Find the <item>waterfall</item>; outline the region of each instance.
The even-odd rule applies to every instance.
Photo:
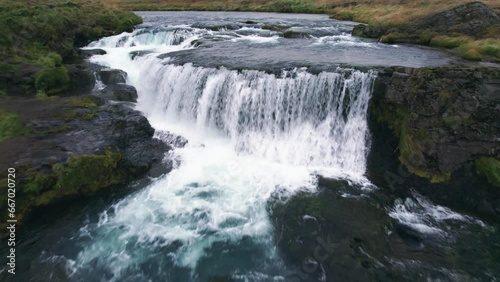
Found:
[[[108,280],[120,281],[133,272],[136,281],[146,281],[151,272],[170,281],[204,281],[214,273],[232,273],[251,280],[254,274],[265,280],[282,279],[283,269],[276,253],[271,225],[265,205],[274,193],[290,195],[300,190],[316,191],[316,174],[368,183],[364,177],[369,139],[367,120],[367,109],[375,76],[374,72],[339,68],[333,72],[310,73],[305,69],[284,70],[274,74],[256,70],[235,70],[170,64],[168,57],[158,54],[195,47],[188,43],[199,37],[200,33],[189,28],[189,32],[169,31],[147,32],[143,30],[108,38],[92,43],[91,47],[103,48],[108,54],[91,57],[94,63],[124,70],[128,73],[128,82],[137,88],[139,97],[137,107],[148,118],[160,138],[166,130],[180,135],[190,140],[187,145],[170,153],[179,163],[172,172],[155,180],[151,185],[125,198],[102,213],[99,222],[85,226],[83,236],[89,236],[84,248],[70,266],[71,275],[76,279],[94,277],[98,273],[108,273]],[[129,56],[130,52],[146,48],[150,51],[139,56]],[[159,252],[161,261],[153,260]]]
[[[357,177],[362,176],[365,172],[369,138],[369,132],[367,122],[367,109],[373,81],[375,76],[373,72],[364,72],[339,68],[336,72],[323,72],[315,75],[300,69],[285,71],[278,75],[252,70],[244,70],[240,72],[223,68],[201,68],[188,64],[181,66],[163,64],[155,57],[141,59],[140,83],[136,84],[142,94],[139,103],[139,108],[154,119],[165,117],[192,122],[199,133],[208,130],[217,131],[229,139],[233,147],[240,153],[261,157],[274,162],[310,167],[324,171],[333,170]]]

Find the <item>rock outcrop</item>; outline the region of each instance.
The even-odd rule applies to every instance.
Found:
[[[394,67],[379,73],[370,110],[373,141],[369,168],[372,180],[378,185],[387,186],[387,171],[399,177],[398,182],[405,181],[407,187],[415,187],[425,194],[429,193],[452,206],[468,207],[478,212],[491,214],[500,213],[500,193],[498,177],[500,173],[500,141],[499,137],[500,127],[500,68],[471,68],[449,67],[416,69]],[[391,130],[382,128],[381,125],[387,125]]]
[[[88,94],[66,97],[28,98],[24,97],[8,98],[2,101],[2,107],[20,116],[27,129],[24,135],[1,141],[0,152],[3,156],[0,162],[2,172],[10,168],[16,168],[17,184],[16,198],[18,221],[37,207],[48,205],[66,199],[90,195],[102,189],[117,185],[124,185],[133,180],[141,178],[153,170],[156,177],[169,170],[168,164],[162,163],[164,155],[170,148],[166,143],[154,137],[155,131],[144,116],[139,112],[134,110],[130,104],[116,101],[135,101],[137,93],[134,87],[123,84],[108,85],[112,95],[93,95],[88,92],[89,85],[84,82],[80,88],[75,84],[75,93],[85,92]],[[114,83],[117,77],[124,76],[120,71],[107,72],[110,78],[107,82]],[[6,202],[3,193],[0,205],[3,209]],[[85,73],[89,69],[80,69],[77,71]]]

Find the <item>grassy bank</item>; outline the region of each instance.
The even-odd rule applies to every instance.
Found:
[[[484,28],[476,34],[466,34],[455,30],[452,24],[448,30],[437,32],[428,29],[415,27],[427,18],[437,13],[442,12],[472,1],[462,0],[415,0],[411,1],[407,0],[400,1],[378,0],[355,5],[337,6],[330,13],[332,18],[344,20],[350,20],[365,23],[370,26],[370,31],[360,32],[356,35],[378,38],[382,42],[386,43],[409,42],[454,50],[465,59],[480,60],[486,57],[493,60],[500,60],[500,24],[494,24]],[[500,1],[494,0],[483,0],[482,2],[498,13],[500,9]],[[452,19],[464,22],[468,19]]]
[[[334,4],[334,1],[320,0],[275,0],[271,1],[265,0],[228,0],[222,1],[200,0],[191,1],[171,0],[102,0],[108,5],[121,8],[128,10],[153,11],[165,10],[176,11],[244,11],[267,12],[296,13],[328,13]]]
[[[14,91],[8,88],[16,87],[18,94],[41,92],[49,94],[56,94],[65,90],[69,81],[67,70],[63,63],[78,56],[77,48],[85,45],[96,39],[125,31],[131,31],[135,25],[141,23],[141,18],[132,13],[108,7],[96,1],[13,1],[5,0],[0,2],[0,93],[9,94]]]

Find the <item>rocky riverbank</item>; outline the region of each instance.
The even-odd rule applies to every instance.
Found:
[[[1,143],[0,153],[3,157],[0,163],[0,170],[5,171],[11,167],[16,168],[17,182],[16,200],[18,221],[34,208],[51,204],[61,200],[69,200],[76,197],[88,196],[102,189],[115,185],[119,185],[144,176],[153,166],[157,166],[157,172],[165,172],[168,168],[161,163],[164,153],[169,149],[162,141],[153,138],[154,130],[144,116],[133,109],[133,104],[121,101],[125,93],[136,91],[133,87],[115,83],[110,85],[104,90],[93,95],[89,93],[70,97],[24,98],[14,97],[1,99],[0,107],[17,115],[24,126],[24,133],[20,136],[7,139]],[[4,192],[0,204],[2,209],[7,208]],[[4,212],[1,221],[5,222]],[[8,182],[2,181],[2,185]]]
[[[102,189],[124,184],[145,176],[154,165],[157,173],[162,173],[169,169],[161,163],[164,153],[170,148],[159,140],[153,138],[154,130],[146,119],[140,112],[133,110],[133,103],[137,98],[137,92],[134,87],[125,84],[125,73],[115,70],[106,70],[83,61],[89,54],[77,49],[98,38],[132,30],[135,25],[143,21],[133,13],[108,8],[96,2],[50,2],[26,5],[12,1],[5,1],[0,4],[0,71],[0,160],[1,182],[0,209],[7,211],[7,168],[16,168],[16,218],[19,224],[36,208],[61,201],[84,197],[91,195]],[[97,76],[107,85],[102,91],[93,92]],[[3,225],[8,214],[2,212],[0,219]]]

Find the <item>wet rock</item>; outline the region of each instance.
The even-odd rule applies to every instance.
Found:
[[[67,92],[72,95],[80,95],[86,93],[90,93],[95,86],[96,80],[94,74],[90,68],[85,64],[75,64],[71,65],[65,65],[68,72],[69,81],[66,93]]]
[[[126,83],[127,73],[121,70],[113,69],[107,69],[105,70],[101,70],[97,72],[98,75],[100,79],[104,84],[109,85],[115,85],[121,83]]]
[[[372,145],[368,161],[368,173],[371,180],[379,186],[389,188],[395,194],[412,187],[424,196],[448,206],[470,210],[480,214],[497,214],[496,204],[500,199],[500,190],[484,176],[477,173],[477,160],[485,156],[499,160],[500,144],[496,136],[500,130],[498,106],[500,102],[500,71],[495,68],[440,67],[415,69],[403,68],[392,68],[381,71],[376,81],[369,110]]]
[[[121,101],[126,102],[136,102],[138,97],[137,92],[137,90],[133,86],[125,84],[115,84],[117,85],[108,86],[104,89],[99,92],[98,94],[99,96],[109,100]]]
[[[312,36],[308,34],[309,33],[299,31],[295,31],[290,30],[283,32],[283,37],[285,38],[294,39],[305,38],[309,38]]]
[[[189,141],[185,138],[179,135],[166,131],[160,131],[156,132],[155,137],[172,146],[177,148],[181,148],[186,146],[188,142]]]
[[[108,53],[105,50],[101,49],[79,49],[79,51],[80,55],[84,58],[89,58],[95,55],[104,55]]]
[[[141,57],[146,55],[149,54],[153,53],[153,51],[149,50],[140,50],[138,51],[133,51],[129,53],[130,58],[133,60],[137,58],[137,57]]]
[[[6,106],[20,114],[31,131],[27,135],[3,141],[0,152],[5,157],[0,162],[0,168],[5,169],[14,166],[21,177],[19,179],[20,185],[28,188],[18,192],[20,216],[25,216],[35,207],[49,205],[69,198],[87,196],[114,185],[125,185],[131,181],[146,176],[150,169],[155,168],[153,175],[157,176],[170,170],[167,164],[162,163],[165,153],[171,148],[158,138],[153,138],[154,130],[144,116],[124,103],[109,103],[106,98],[88,95],[41,100],[34,98],[30,99],[10,100]],[[57,189],[64,185],[64,189]]]

